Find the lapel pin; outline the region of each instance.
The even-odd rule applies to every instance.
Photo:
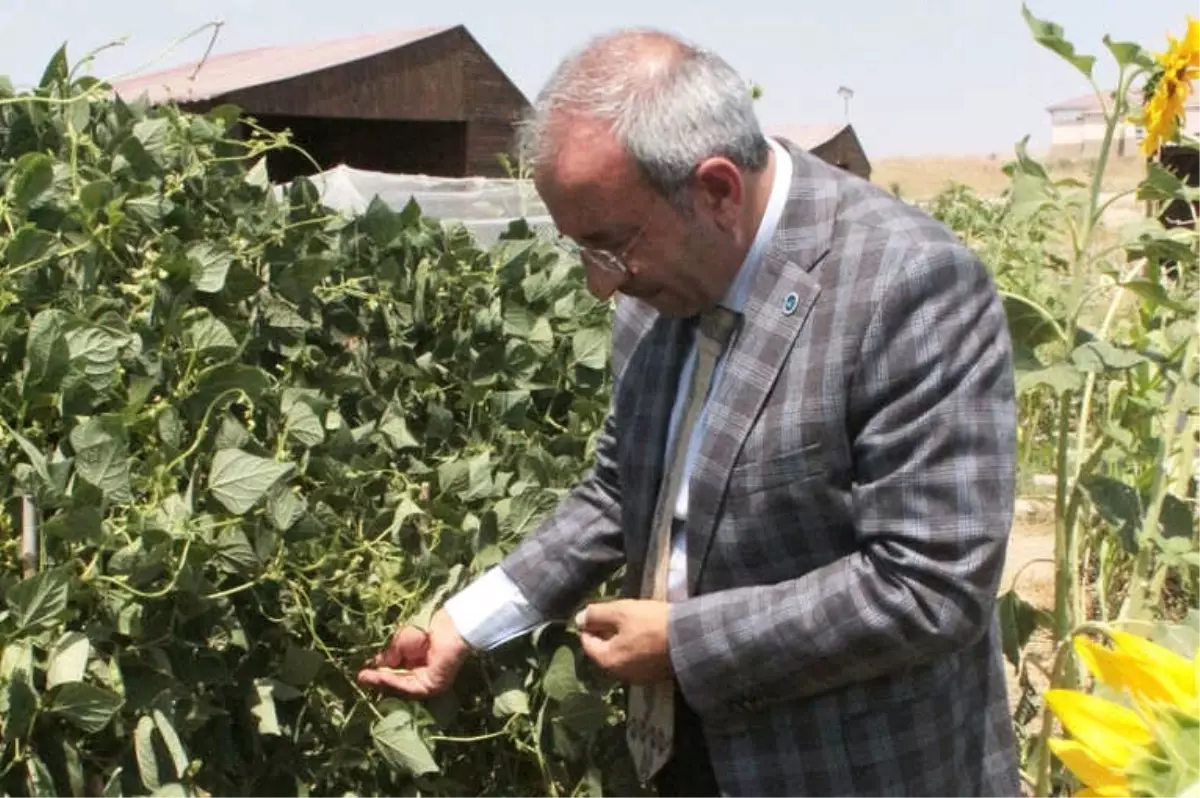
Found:
[[[798,306],[798,295],[794,292],[790,292],[785,298],[782,306],[783,310],[786,315],[792,315],[796,310]]]

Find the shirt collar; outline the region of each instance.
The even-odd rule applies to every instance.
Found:
[[[793,170],[792,159],[786,150],[768,136],[767,140],[775,155],[776,161],[774,177],[768,203],[749,251],[733,282],[720,302],[722,306],[739,313],[743,311],[752,285],[759,269],[763,256],[781,217],[787,198]]]

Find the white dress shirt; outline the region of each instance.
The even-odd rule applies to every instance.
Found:
[[[526,599],[517,586],[496,565],[446,602],[445,609],[463,638],[476,649],[490,649],[533,629],[546,620]],[[776,159],[776,168],[767,207],[744,263],[720,304],[736,312],[742,313],[765,250],[773,235],[786,201],[792,174],[791,158],[783,147],[768,138]],[[678,601],[686,598],[687,557],[686,552],[686,524],[680,524],[673,539],[668,572],[668,601]],[[684,477],[676,498],[674,514],[677,519],[687,521],[690,474],[700,443],[707,404],[701,408],[687,452]],[[671,417],[666,452],[671,451],[685,395],[697,359],[694,342],[685,360]],[[725,359],[723,355],[716,365],[712,385],[718,384],[724,369]]]

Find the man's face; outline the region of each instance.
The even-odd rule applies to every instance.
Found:
[[[740,264],[728,230],[724,230],[722,211],[702,202],[689,202],[693,210],[684,214],[648,187],[635,165],[609,132],[597,124],[576,120],[558,132],[557,158],[534,176],[537,188],[560,232],[584,248],[606,252],[617,257],[584,258],[589,292],[604,301],[618,291],[646,302],[664,315],[676,317],[691,316],[720,300]]]

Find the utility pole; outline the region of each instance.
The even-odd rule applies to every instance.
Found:
[[[849,103],[854,94],[853,90],[845,86],[839,86],[837,93],[843,98],[844,106],[844,120],[848,125],[849,121]]]

